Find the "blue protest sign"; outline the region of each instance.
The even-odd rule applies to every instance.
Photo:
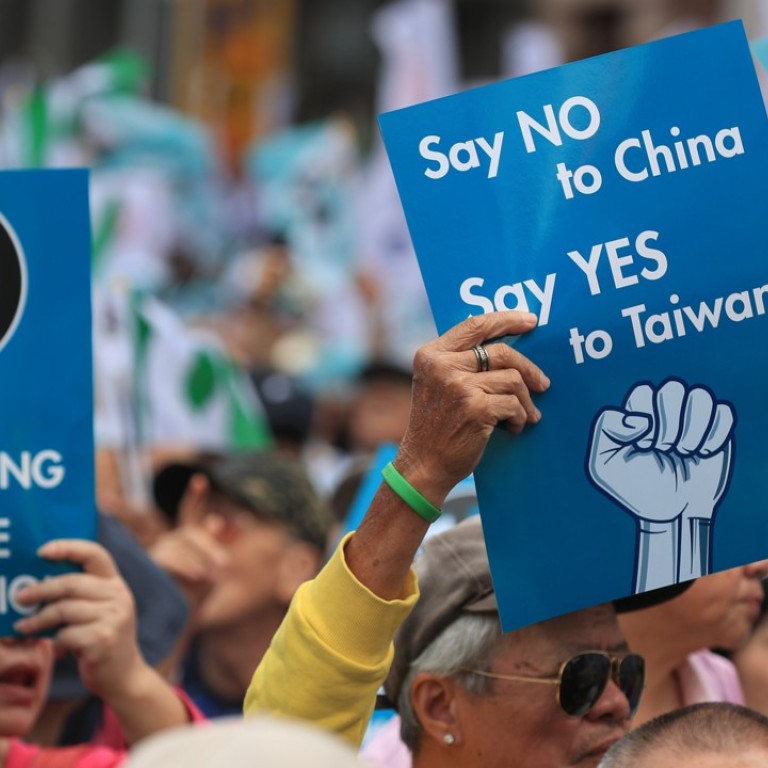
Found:
[[[87,171],[12,171],[0,173],[0,425],[0,635],[12,634],[12,623],[29,610],[15,601],[15,592],[31,581],[63,571],[64,566],[43,561],[34,553],[47,540],[62,537],[95,538],[95,523],[90,295],[90,241]]]
[[[768,125],[743,27],[733,22],[477,89],[381,116],[381,126],[435,318],[441,332],[470,315],[516,307],[538,313],[539,327],[513,342],[549,375],[553,386],[537,401],[544,420],[518,438],[497,430],[475,475],[503,626],[507,630],[579,608],[762,558],[768,554],[768,519],[763,468],[767,457],[768,403],[763,394],[762,342],[767,329],[768,243],[762,194],[768,173]]]

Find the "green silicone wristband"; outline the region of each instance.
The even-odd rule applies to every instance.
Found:
[[[435,522],[441,516],[441,510],[429,501],[402,476],[394,466],[391,461],[382,469],[382,476],[392,490],[396,494],[417,514],[429,523]]]

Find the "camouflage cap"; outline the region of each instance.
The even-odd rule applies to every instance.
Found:
[[[290,526],[301,539],[315,545],[321,550],[325,549],[327,535],[332,522],[332,516],[330,510],[317,493],[301,463],[296,459],[273,452],[259,452],[232,455],[215,461],[205,471],[214,489],[249,509],[259,517],[282,522]]]

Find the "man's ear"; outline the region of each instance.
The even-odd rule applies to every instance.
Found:
[[[447,748],[445,736],[450,735],[450,746],[454,747],[462,743],[463,737],[458,711],[456,693],[458,683],[452,678],[439,676],[426,672],[416,674],[412,684],[410,694],[414,712],[422,728],[423,738],[434,742],[442,748]]]
[[[294,541],[287,546],[278,566],[278,577],[276,583],[276,598],[287,606],[298,588],[301,584],[317,575],[322,563],[322,554],[311,544],[301,541]]]

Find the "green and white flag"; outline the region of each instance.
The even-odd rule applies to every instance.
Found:
[[[188,327],[169,309],[153,297],[136,298],[133,303],[135,326],[135,357],[134,361],[135,393],[140,440],[143,444],[186,443],[208,450],[241,450],[267,448],[272,441],[265,415],[253,386],[244,373],[227,355],[220,341],[211,333]]]
[[[63,167],[88,164],[88,149],[82,145],[81,136],[83,108],[89,100],[115,94],[137,94],[143,89],[149,77],[149,68],[143,58],[129,51],[115,50],[76,69],[63,77],[31,84],[28,91],[20,93],[14,101],[3,104],[3,119],[0,129],[0,162],[7,168],[20,168]]]
[[[131,335],[133,342],[132,379],[136,442],[141,446],[182,444],[209,451],[258,450],[272,446],[272,436],[255,388],[244,371],[230,358],[220,340],[212,333],[189,327],[168,308],[153,297],[134,296],[130,303]]]

